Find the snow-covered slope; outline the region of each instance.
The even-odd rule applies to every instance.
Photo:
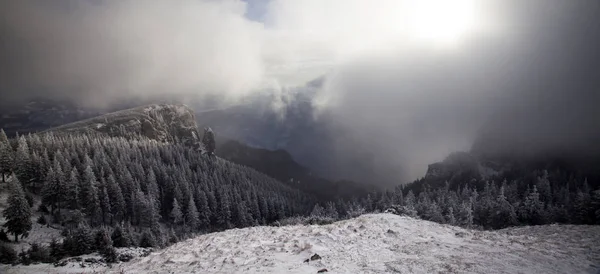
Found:
[[[166,249],[111,270],[117,272],[138,273],[315,273],[325,267],[329,273],[552,273],[596,273],[600,268],[600,226],[570,226],[557,225],[508,229],[495,232],[473,231],[390,214],[372,214],[324,226],[259,227],[240,229],[205,235],[179,243]],[[323,259],[304,263],[314,253],[319,254]]]
[[[353,219],[322,226],[257,227],[231,230],[199,236],[141,258],[109,268],[80,269],[81,272],[89,271],[115,273],[314,273],[325,268],[330,273],[543,273],[597,273],[600,269],[600,226],[556,225],[514,228],[491,232],[468,230],[421,220],[389,214],[369,214]],[[41,266],[9,268],[8,273],[35,272]],[[323,259],[308,262],[303,262],[317,252]],[[46,271],[63,272],[62,268],[46,269]],[[75,269],[64,269],[64,272],[71,272]]]

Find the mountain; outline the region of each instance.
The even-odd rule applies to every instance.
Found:
[[[279,98],[275,98],[271,95],[256,95],[241,104],[204,111],[198,111],[197,120],[201,127],[209,126],[222,136],[228,139],[235,140],[253,147],[271,150],[285,150],[300,164],[313,171],[315,175],[333,181],[348,180],[367,185],[376,187],[395,185],[401,182],[401,168],[364,144],[354,131],[349,129],[347,125],[341,125],[330,112],[323,112],[316,116],[317,110],[312,102],[316,95],[318,83],[310,83],[305,87],[287,91]]]
[[[145,257],[108,268],[101,264],[91,267],[82,268],[77,265],[57,268],[47,265],[18,266],[11,270],[21,273],[40,272],[72,272],[145,273],[152,272],[167,273],[315,273],[324,269],[329,273],[548,273],[595,273],[599,270],[600,248],[593,244],[600,241],[600,226],[553,225],[513,228],[493,232],[464,229],[411,218],[388,214],[368,214],[359,217],[322,226],[307,226],[299,225],[279,227],[264,226],[232,230],[202,235],[179,243]],[[319,259],[310,260],[316,253]]]
[[[200,138],[193,111],[185,105],[155,104],[114,112],[100,116],[68,124],[50,129],[49,131],[72,133],[86,133],[93,132],[108,136],[118,136],[125,137],[142,136],[157,141],[171,143],[180,143],[189,147],[200,148]]]
[[[106,111],[92,108],[85,108],[69,101],[65,101],[42,99],[35,99],[22,104],[2,105],[0,108],[0,128],[3,128],[8,136],[14,136],[17,132],[21,134],[25,133],[36,132],[99,115]]]
[[[287,151],[281,149],[277,150],[271,150],[259,148],[254,148],[236,141],[221,137],[216,139],[218,144],[216,152],[217,155],[232,162],[250,167],[275,178],[290,186],[312,194],[316,196],[322,201],[332,200],[338,198],[348,199],[354,197],[362,197],[374,189],[351,181],[334,181],[322,178],[312,172],[307,168],[297,163]]]
[[[140,136],[166,143],[179,143],[195,149],[200,149],[200,135],[196,120],[202,120],[203,118],[196,117],[191,109],[185,105],[163,104],[155,104],[115,112],[53,128],[47,131],[67,133],[95,133],[107,136],[134,137]],[[278,180],[290,186],[315,195],[322,201],[331,200],[340,197],[347,198],[366,195],[367,188],[348,181],[335,182],[321,178],[315,175],[307,168],[297,163],[288,152],[281,150],[273,150],[254,148],[239,142],[221,136],[217,130],[217,146],[216,155],[235,163],[253,168]],[[199,116],[205,116],[208,112],[201,112]]]

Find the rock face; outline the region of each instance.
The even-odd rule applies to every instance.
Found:
[[[200,138],[193,111],[185,105],[155,104],[111,113],[65,125],[49,130],[55,132],[95,132],[112,136],[132,137],[141,136],[146,137],[161,142],[176,143],[180,143],[197,149],[201,148]]]

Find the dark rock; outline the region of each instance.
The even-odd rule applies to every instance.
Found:
[[[123,262],[127,262],[131,260],[132,258],[133,260],[133,256],[129,254],[121,254],[118,256],[118,260]]]
[[[466,236],[466,233],[464,232],[457,232],[456,231],[455,236],[462,238]]]
[[[310,259],[306,259],[305,261],[304,259],[304,263],[309,263]]]
[[[312,261],[316,260],[320,260],[321,258],[321,256],[315,253],[315,254],[310,257],[311,262]]]
[[[102,263],[101,261],[95,258],[86,258],[84,261],[84,262],[92,264],[98,264]]]
[[[396,232],[390,229],[388,229],[387,233],[390,234],[391,234],[395,235],[396,233]]]
[[[329,271],[325,268],[324,268],[320,270],[316,273],[322,273],[327,272]]]

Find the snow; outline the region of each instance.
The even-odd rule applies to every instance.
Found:
[[[325,226],[258,227],[232,230],[205,235],[179,243],[164,250],[119,266],[117,272],[122,270],[128,273],[257,273],[261,272],[278,273],[314,273],[325,267],[331,273],[549,273],[596,273],[600,268],[600,226],[545,226],[510,229],[494,232],[475,231],[389,214],[371,214]],[[302,262],[316,252],[323,259],[307,263]]]
[[[146,257],[140,258],[108,268],[80,269],[79,272],[133,273],[315,273],[325,267],[329,273],[551,273],[597,273],[600,269],[600,226],[552,225],[514,228],[497,231],[476,231],[390,214],[370,214],[324,226],[313,226],[257,227],[231,230],[199,236],[153,253]],[[9,268],[7,273],[58,272],[71,272],[60,268],[40,269],[38,264],[37,268],[19,266],[13,269]],[[303,263],[317,252],[323,259]]]

